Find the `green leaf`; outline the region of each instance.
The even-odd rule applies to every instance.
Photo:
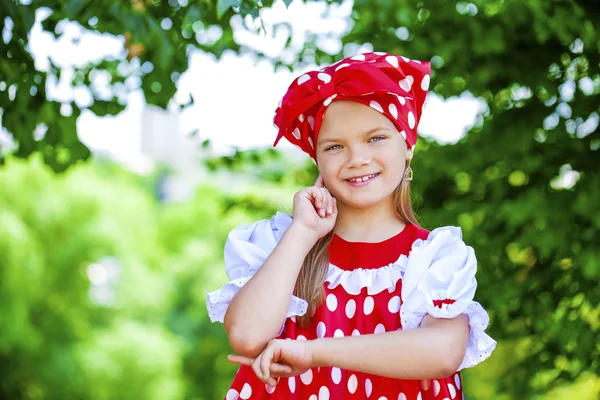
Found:
[[[241,3],[241,0],[218,0],[217,5],[217,17],[220,19],[230,7],[240,7]]]

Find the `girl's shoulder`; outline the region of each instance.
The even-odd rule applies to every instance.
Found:
[[[269,247],[279,242],[284,233],[292,223],[292,216],[283,212],[278,212],[270,218],[259,220],[252,223],[238,226],[232,229],[228,235],[228,244],[239,243],[244,243],[263,244]]]

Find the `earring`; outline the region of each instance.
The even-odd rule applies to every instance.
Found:
[[[405,181],[412,181],[413,179],[413,171],[411,167],[409,166],[408,166],[405,171],[404,178]]]

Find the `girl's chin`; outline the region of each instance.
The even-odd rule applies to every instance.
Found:
[[[363,209],[369,208],[377,205],[386,198],[377,197],[373,196],[364,195],[362,196],[356,196],[344,197],[346,196],[337,197],[337,201],[342,203],[347,206],[354,208]]]

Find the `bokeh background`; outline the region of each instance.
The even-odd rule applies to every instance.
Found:
[[[271,121],[277,102],[295,75],[363,51],[386,51],[433,63],[431,93],[425,107],[414,163],[414,201],[422,226],[459,225],[466,241],[475,248],[479,261],[477,298],[491,314],[490,334],[500,343],[490,360],[463,374],[467,399],[600,399],[600,133],[600,2],[580,0],[487,0],[459,1],[357,0],[353,1],[251,0],[4,0],[0,2],[0,364],[0,399],[175,399],[206,400],[222,398],[237,368],[224,358],[231,351],[221,325],[208,322],[204,295],[226,281],[222,259],[226,233],[235,226],[271,216],[277,210],[290,212],[293,193],[314,180],[315,166],[289,144],[271,150],[275,132]]]

